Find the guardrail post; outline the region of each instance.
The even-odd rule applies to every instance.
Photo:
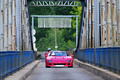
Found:
[[[95,60],[95,66],[96,64],[96,48],[94,48]]]

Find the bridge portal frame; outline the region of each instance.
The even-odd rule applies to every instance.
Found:
[[[40,18],[69,18],[76,17],[76,46],[77,48],[78,38],[78,19],[79,15],[31,15],[32,19],[32,29],[34,29],[34,19],[35,17]],[[32,35],[33,37],[33,33],[32,31]]]

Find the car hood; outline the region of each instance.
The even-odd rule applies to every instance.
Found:
[[[53,63],[66,63],[68,59],[69,60],[72,60],[72,57],[70,56],[51,56],[46,59],[52,60]]]

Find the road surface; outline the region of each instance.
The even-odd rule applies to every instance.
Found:
[[[80,68],[76,65],[74,63],[74,67],[72,68],[63,67],[59,67],[45,68],[45,63],[43,59],[42,61],[37,67],[26,80],[103,80],[103,79],[99,77],[84,69]]]

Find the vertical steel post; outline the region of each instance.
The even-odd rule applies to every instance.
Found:
[[[97,48],[99,47],[100,41],[99,28],[99,17],[100,12],[99,8],[100,10],[99,5],[100,0],[94,0],[94,47]]]
[[[34,28],[34,17],[32,17],[32,29],[35,29]],[[33,30],[32,31],[32,36],[33,34]]]
[[[23,22],[22,24],[23,19],[22,16],[23,18],[22,12],[22,8],[23,8],[22,4],[23,0],[19,0],[21,1],[20,6],[21,13],[20,16],[20,24],[21,22],[20,26],[19,30],[20,28],[20,38],[21,36],[20,41],[20,49],[21,53],[24,53],[22,52],[23,50]],[[24,54],[22,54],[22,55],[23,55]],[[22,56],[21,55],[21,57],[22,57]]]
[[[26,43],[27,47],[26,45],[28,51],[29,47],[29,42],[28,31],[28,24],[26,27],[26,35],[27,45]],[[28,22],[28,17],[27,19],[27,24]]]
[[[118,21],[119,19],[118,26],[119,32],[118,30],[119,34],[119,40],[118,44],[120,47],[120,0],[119,0],[118,13],[118,19],[119,17]]]
[[[25,36],[24,34],[25,38],[25,50],[27,50],[27,42],[26,33],[27,29],[26,31],[27,25],[27,20],[26,22],[27,18],[26,7],[25,5]]]
[[[87,19],[86,21],[87,17],[86,19],[87,15],[87,12],[86,12],[85,13],[85,18],[84,27],[83,32],[84,30],[83,35],[83,49],[87,48],[86,47],[86,42],[87,44],[86,37],[87,39],[86,34],[87,30],[86,32],[86,28],[87,24],[86,26],[87,22],[86,23]],[[85,8],[85,12],[86,10]]]
[[[23,50],[26,50],[25,45],[25,17],[26,19],[25,12],[26,14],[25,9],[25,0],[22,0],[22,17],[23,29]]]
[[[88,36],[88,32],[89,30],[88,25],[89,17],[88,19],[89,11],[88,13],[89,4],[89,0],[87,0],[87,8],[86,12],[87,10],[86,15],[87,20],[86,23],[86,40],[87,38],[86,43],[86,48],[88,48],[88,42],[89,44],[88,40],[89,42]]]
[[[77,48],[78,38],[78,17],[76,15],[76,46]]]
[[[100,39],[99,32],[99,13],[100,15],[99,4],[100,0],[94,0],[94,12],[93,10],[94,16],[93,14],[94,18],[95,19],[91,19],[94,21],[94,46],[93,44],[94,48],[94,50],[95,56],[94,54],[95,58],[95,65],[96,63],[96,48],[100,47],[99,46],[99,42],[100,44],[99,39]]]
[[[92,0],[92,48],[94,48],[94,0]]]
[[[12,49],[12,2],[13,1],[9,0],[9,19],[8,32],[8,46],[9,44],[8,49],[10,52]]]
[[[91,48],[91,0],[89,0],[89,48]]]
[[[33,33],[34,25],[34,17],[32,17],[32,40],[33,42],[33,37],[34,37]],[[36,47],[33,47],[33,50],[36,50],[34,48]],[[34,43],[33,44],[34,46]]]
[[[102,47],[105,47],[106,45],[106,32],[105,19],[105,0],[102,0],[102,23],[101,21],[102,27]]]
[[[12,50],[15,51],[16,51],[16,0],[13,0],[12,7]]]
[[[19,1],[20,0],[16,0],[16,42],[17,46],[15,47],[17,47],[17,51],[21,50],[19,48],[20,43],[19,45],[19,38],[20,40],[19,35],[19,26],[20,28],[19,21],[19,13],[21,13],[17,10],[19,10],[19,4],[20,6]]]
[[[1,0],[0,7],[1,5],[1,11],[0,9],[1,13],[0,16],[1,14],[1,19],[0,17],[1,21],[0,27],[1,25],[0,30],[1,28],[0,36],[1,34],[1,40],[0,45],[1,43],[0,47],[1,45],[1,51],[5,50],[4,49],[4,43],[3,45],[4,41],[3,43],[4,39],[4,34],[3,36],[4,32],[3,30],[4,28],[4,20],[3,13],[4,15],[3,10],[3,3],[4,5],[3,0]]]
[[[1,38],[2,40],[1,33],[1,27],[3,26],[0,25],[0,42],[1,45]],[[1,24],[2,23],[1,20],[2,16],[1,15],[1,5],[0,7],[0,23]],[[2,51],[2,48],[1,50],[2,46],[0,45],[0,51]],[[1,4],[1,0],[0,1],[0,6]]]
[[[31,33],[30,28],[29,18],[30,20],[29,15],[29,10],[27,6],[27,16],[28,14],[27,21],[28,26],[27,24],[28,30],[28,34],[29,32],[28,37],[28,49],[31,50],[32,50],[31,43],[31,37],[30,39],[31,35],[30,31]]]
[[[23,24],[24,19],[23,15],[24,17],[23,11],[24,13],[23,9],[24,11],[24,3],[23,5],[24,0],[21,0],[21,33],[20,31],[21,36],[21,40],[20,43],[21,41],[20,48],[21,46],[21,51],[24,51],[23,50],[23,29],[24,25]],[[23,53],[24,52],[22,52],[22,53]]]
[[[25,14],[25,20],[24,31],[24,50],[26,50],[26,12]]]
[[[26,50],[28,50],[28,37],[27,39],[28,34],[27,36],[28,30],[28,24],[27,26],[28,22],[27,20],[28,20],[27,16],[26,17],[26,21],[25,32],[25,36],[26,46]],[[26,13],[27,11],[27,6],[26,8]],[[27,13],[25,14],[27,15]]]
[[[117,30],[116,24],[117,26],[116,22],[117,24],[116,19],[116,5],[115,0],[113,0],[112,4],[113,6],[113,46],[114,46],[118,45],[116,44],[117,40],[116,42],[117,38],[117,34],[116,36]]]
[[[29,18],[27,16],[26,21],[26,25],[27,23],[26,30],[26,36],[27,42],[26,43],[27,47],[26,45],[28,51],[29,49],[30,51],[29,47],[30,49],[29,42],[29,33],[30,35],[29,30],[29,24],[28,26],[29,22]],[[28,12],[28,8],[26,8],[27,12]],[[26,14],[29,15],[28,13]]]
[[[110,48],[111,46],[111,38],[110,40],[111,34],[111,16],[110,11],[111,13],[110,4],[110,0],[108,0],[107,3],[107,33],[108,35],[107,40],[107,44]]]
[[[56,30],[56,26],[55,28],[55,48],[57,51],[57,39]]]
[[[16,34],[17,38],[17,41],[16,39],[17,45],[17,51],[21,51],[22,49],[22,44],[21,41],[22,43],[21,39],[22,41],[21,37],[21,33],[22,21],[21,22],[22,18],[21,11],[22,13],[21,9],[22,11],[21,7],[22,9],[21,4],[21,0],[16,0],[16,29],[17,27],[16,31],[17,35]]]
[[[4,7],[4,51],[7,51],[8,49],[8,1],[6,0],[4,0],[4,4],[5,2]]]

